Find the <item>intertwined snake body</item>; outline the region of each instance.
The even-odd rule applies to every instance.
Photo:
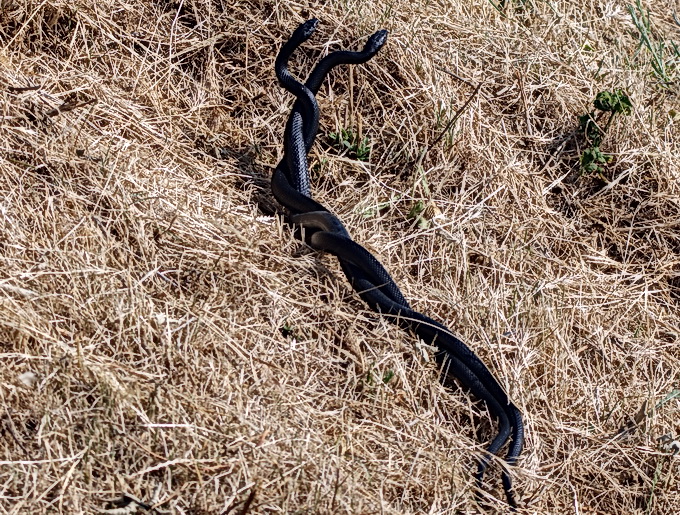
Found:
[[[493,375],[472,350],[440,323],[412,309],[387,271],[373,255],[352,239],[340,220],[323,206],[311,198],[307,154],[313,145],[319,126],[319,111],[315,96],[328,73],[339,64],[358,64],[366,62],[377,53],[387,40],[387,31],[381,30],[372,35],[361,52],[339,51],[331,53],[319,62],[304,84],[295,79],[288,70],[288,61],[293,52],[312,35],[318,23],[315,18],[299,26],[280,50],[275,63],[276,75],[282,86],[296,97],[284,134],[284,157],[275,170],[272,179],[272,190],[275,197],[287,210],[291,221],[304,228],[310,244],[314,249],[326,251],[336,256],[346,277],[360,296],[373,310],[387,316],[401,327],[412,332],[429,344],[435,344],[448,361],[448,372],[475,396],[485,402],[489,410],[498,420],[498,433],[487,448],[487,453],[480,461],[476,477],[480,486],[484,472],[489,464],[491,454],[495,454],[512,438],[506,457],[507,465],[513,465],[522,451],[524,436],[522,416]],[[516,506],[510,477],[504,470],[502,478],[508,501],[512,508]]]

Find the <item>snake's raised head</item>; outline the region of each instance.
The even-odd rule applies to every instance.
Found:
[[[388,34],[387,30],[383,29],[373,34],[367,41],[364,47],[363,52],[367,53],[371,55],[375,55],[382,47],[386,43]]]
[[[320,20],[313,18],[303,23],[295,30],[290,39],[293,40],[302,42],[307,40],[311,36],[315,30]]]

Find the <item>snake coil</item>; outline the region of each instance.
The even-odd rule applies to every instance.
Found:
[[[304,84],[295,79],[288,70],[288,62],[293,52],[312,35],[319,21],[312,19],[300,25],[280,50],[275,63],[276,75],[282,86],[296,97],[284,134],[284,157],[273,173],[271,185],[274,197],[288,212],[290,221],[304,229],[312,248],[334,254],[338,259],[344,274],[362,299],[375,311],[389,317],[395,323],[416,335],[427,343],[436,345],[449,364],[448,374],[454,377],[476,397],[484,401],[488,409],[498,420],[498,432],[480,460],[476,476],[478,488],[482,487],[483,475],[491,460],[491,455],[496,454],[511,439],[505,460],[508,465],[514,465],[523,448],[524,434],[522,416],[493,375],[475,353],[442,324],[412,309],[397,285],[383,266],[371,253],[353,240],[339,219],[311,197],[307,155],[315,140],[319,124],[319,110],[315,96],[328,73],[337,65],[365,63],[374,56],[387,41],[387,30],[378,31],[368,39],[362,51],[335,51],[323,58],[312,71]],[[509,504],[514,510],[516,503],[509,474],[504,469],[501,480]]]

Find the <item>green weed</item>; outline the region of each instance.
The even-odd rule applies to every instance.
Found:
[[[292,323],[291,323],[287,321],[279,328],[279,330],[284,337],[287,338],[291,337],[295,337],[295,329]]]
[[[590,112],[579,117],[579,131],[585,138],[588,147],[583,152],[580,159],[581,172],[600,173],[604,171],[604,166],[612,161],[613,157],[601,151],[600,146],[609,128],[616,117],[621,115],[626,116],[631,113],[632,105],[630,98],[620,89],[612,91],[605,91],[598,93],[593,103],[596,110]],[[606,112],[609,116],[604,126],[600,124]]]
[[[390,382],[394,377],[395,376],[395,372],[391,370],[387,370],[383,375],[382,380],[384,384],[386,384]]]
[[[367,161],[370,155],[370,142],[367,136],[361,137],[351,129],[342,129],[338,132],[332,132],[328,134],[328,138],[332,146],[344,152],[348,153],[349,157],[354,158],[360,161]]]
[[[640,41],[638,47],[638,52],[644,46],[651,56],[651,64],[654,75],[659,79],[664,87],[667,87],[674,82],[674,73],[677,69],[678,63],[680,59],[680,49],[675,42],[670,41],[670,45],[663,37],[653,31],[650,20],[650,10],[642,7],[641,0],[636,0],[635,5],[628,5],[627,8],[634,24],[639,34]],[[666,54],[670,52],[670,56],[667,60]]]
[[[383,384],[387,384],[395,377],[395,373],[393,370],[389,369],[382,373],[375,367],[375,363],[373,363],[370,368],[366,375],[365,379],[368,384],[372,385],[379,384],[381,381]]]
[[[430,223],[423,215],[428,205],[422,200],[417,200],[413,205],[409,211],[408,218],[416,221],[419,228],[424,229],[429,228]]]

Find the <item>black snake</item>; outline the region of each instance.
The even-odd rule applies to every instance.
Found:
[[[513,465],[522,451],[524,432],[521,413],[509,399],[502,387],[480,359],[442,324],[412,309],[397,285],[379,261],[361,245],[353,241],[339,219],[311,197],[307,155],[315,140],[319,124],[319,111],[315,96],[328,73],[336,66],[343,64],[359,64],[367,61],[377,53],[387,40],[387,31],[381,30],[372,35],[360,52],[336,51],[329,54],[318,63],[304,84],[295,79],[288,70],[288,61],[293,52],[312,35],[318,23],[317,19],[311,19],[299,26],[280,50],[275,63],[276,75],[282,86],[296,97],[284,134],[284,157],[273,173],[272,190],[277,201],[287,209],[292,222],[304,228],[311,248],[328,252],[337,256],[344,273],[356,292],[375,311],[387,316],[401,327],[414,333],[427,343],[436,345],[449,363],[448,372],[475,396],[485,402],[489,411],[498,419],[498,432],[480,461],[476,477],[480,489],[484,472],[489,464],[491,455],[496,453],[512,438],[505,460],[508,465]],[[504,471],[502,475],[503,486],[510,506],[516,507],[510,476]]]

